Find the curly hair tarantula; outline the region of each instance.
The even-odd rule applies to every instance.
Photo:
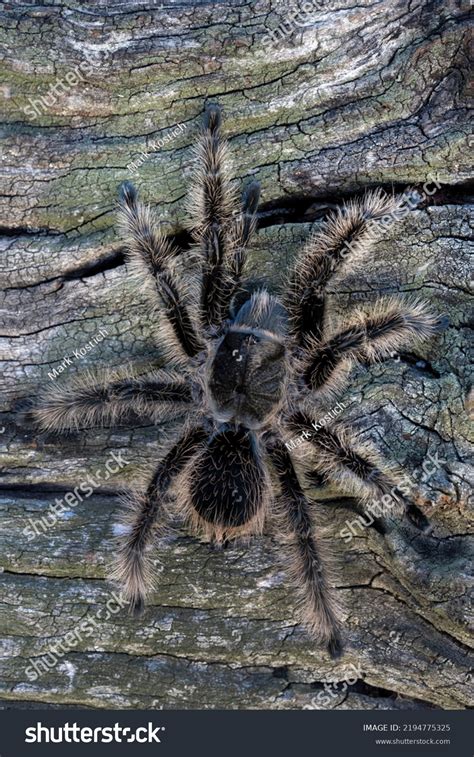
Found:
[[[155,469],[145,491],[132,496],[120,531],[115,573],[133,610],[139,612],[154,583],[150,551],[160,526],[169,520],[171,497],[192,530],[221,545],[238,536],[262,533],[265,520],[273,516],[307,629],[336,657],[342,650],[339,614],[322,550],[322,540],[314,534],[312,503],[305,494],[285,439],[304,431],[314,453],[313,471],[305,471],[323,483],[331,482],[358,500],[362,513],[370,498],[392,492],[398,479],[367,445],[356,447],[350,439],[356,434],[338,424],[315,431],[313,424],[324,402],[342,388],[355,361],[378,361],[441,330],[441,321],[419,302],[404,303],[393,298],[380,299],[366,312],[356,311],[343,326],[335,329],[327,312],[325,292],[332,277],[367,251],[379,220],[398,209],[401,200],[376,190],[346,204],[327,219],[322,229],[310,237],[296,262],[281,299],[243,282],[247,246],[256,226],[259,185],[252,181],[238,201],[230,175],[228,149],[221,136],[221,110],[216,104],[206,106],[203,129],[196,149],[197,166],[190,195],[194,256],[199,262],[199,272],[187,280],[177,272],[184,258],[153,221],[150,209],[139,202],[132,183],[123,183],[120,196],[120,220],[128,238],[128,265],[160,316],[157,334],[174,370],[159,370],[143,375],[86,376],[43,393],[36,408],[36,420],[43,429],[54,431],[112,424],[132,413],[156,422],[185,416],[186,420]],[[400,510],[415,522],[424,515],[400,494]]]

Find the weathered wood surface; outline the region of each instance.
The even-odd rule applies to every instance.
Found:
[[[3,54],[1,95],[4,108],[1,213],[2,325],[1,504],[2,508],[1,683],[4,706],[73,705],[96,707],[216,707],[463,708],[473,702],[471,674],[472,506],[469,501],[469,336],[470,166],[466,110],[468,2],[349,2],[317,3],[270,49],[264,37],[289,17],[287,2],[111,2],[103,3],[8,4],[0,13]],[[332,535],[341,568],[337,587],[345,609],[348,653],[338,662],[330,661],[295,621],[291,594],[278,561],[278,545],[269,537],[216,554],[181,531],[157,553],[161,582],[143,619],[136,622],[122,610],[105,621],[105,606],[114,588],[107,580],[117,488],[134,480],[143,464],[152,463],[164,441],[164,429],[143,424],[58,437],[36,433],[15,409],[35,394],[53,368],[105,328],[106,339],[63,371],[64,379],[90,366],[159,360],[159,347],[139,296],[131,290],[113,220],[117,185],[131,174],[127,167],[151,141],[185,127],[145,160],[135,180],[145,198],[158,206],[171,231],[185,241],[183,202],[202,105],[208,96],[224,105],[238,179],[258,176],[262,184],[261,228],[252,250],[251,270],[277,286],[301,242],[329,208],[369,186],[405,188],[435,178],[443,185],[433,197],[385,233],[366,266],[345,276],[332,296],[336,314],[382,291],[419,295],[450,316],[450,328],[421,353],[356,371],[343,417],[405,468],[417,484],[417,503],[431,519],[433,531],[423,536],[402,523],[384,536],[367,527],[347,544],[338,533],[355,515],[329,491],[317,514]],[[103,468],[112,451],[121,452],[130,464],[31,541],[23,530],[46,514],[49,505]],[[99,64],[34,119],[22,109],[77,67],[87,54]],[[32,681],[26,670],[87,619],[97,619],[94,633],[78,640],[51,670]],[[441,462],[435,474],[422,483],[423,464],[437,453]],[[357,668],[358,681],[343,691],[342,684]],[[327,700],[322,684],[339,680]]]

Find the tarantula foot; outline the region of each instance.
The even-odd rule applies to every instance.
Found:
[[[130,608],[129,606],[130,614],[135,618],[139,617],[144,613],[145,604],[143,598],[139,597],[134,599],[130,602]]]
[[[119,197],[120,201],[129,204],[134,204],[137,198],[137,191],[133,184],[130,181],[126,181],[121,184],[119,191]]]
[[[260,183],[257,181],[251,181],[246,187],[242,195],[242,203],[244,207],[245,211],[252,214],[256,212],[258,205],[260,197]]]
[[[212,132],[216,131],[221,126],[222,118],[222,112],[220,106],[215,103],[208,103],[205,109],[203,123],[205,130],[209,130]]]
[[[407,516],[411,523],[421,530],[426,530],[430,525],[429,521],[422,511],[414,504],[411,503],[407,505],[406,512]]]
[[[444,331],[448,328],[450,324],[450,320],[448,316],[447,315],[443,315],[438,317],[434,325],[434,329],[436,333],[440,333]]]
[[[344,652],[342,642],[339,635],[333,635],[328,642],[327,649],[332,659],[337,659],[341,657]]]

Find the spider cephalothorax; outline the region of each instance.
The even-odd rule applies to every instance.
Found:
[[[119,422],[131,414],[158,422],[185,417],[142,492],[130,497],[118,547],[116,574],[133,609],[140,610],[153,585],[151,553],[155,536],[175,505],[193,530],[221,544],[237,536],[261,532],[265,522],[272,521],[281,538],[285,561],[299,596],[303,620],[316,638],[325,642],[334,657],[341,651],[339,615],[319,537],[314,532],[312,504],[299,480],[287,440],[303,432],[312,450],[311,469],[303,471],[356,497],[362,510],[371,498],[393,494],[398,479],[367,445],[355,447],[350,430],[337,424],[320,428],[314,425],[325,399],[341,389],[354,361],[376,361],[436,333],[442,323],[420,303],[405,303],[392,298],[377,301],[367,312],[353,312],[345,323],[336,327],[327,311],[326,288],[333,277],[367,251],[380,219],[397,211],[401,199],[375,191],[344,205],[309,239],[295,265],[281,300],[262,289],[253,290],[242,280],[247,247],[256,224],[259,186],[251,182],[238,203],[229,174],[227,148],[221,137],[221,113],[217,105],[206,108],[204,124],[196,152],[197,168],[190,203],[194,244],[191,276],[183,268],[183,257],[155,225],[150,210],[139,202],[134,187],[126,181],[121,190],[121,224],[128,239],[128,266],[159,316],[157,336],[169,362],[168,368],[138,376],[123,372],[108,376],[90,375],[44,393],[34,414],[44,429],[60,430]],[[421,524],[424,516],[398,491],[399,512]]]
[[[232,422],[253,429],[261,429],[282,403],[288,373],[285,343],[286,331],[285,315],[282,306],[265,292],[261,291],[254,294],[243,304],[230,324],[226,326],[211,355],[207,385],[209,405],[216,422]]]

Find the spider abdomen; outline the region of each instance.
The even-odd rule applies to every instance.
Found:
[[[223,424],[208,440],[202,453],[195,462],[190,491],[191,505],[204,523],[212,525],[217,537],[248,529],[257,521],[262,521],[266,487],[266,477],[261,463],[258,445],[253,432],[240,426],[236,428]]]

